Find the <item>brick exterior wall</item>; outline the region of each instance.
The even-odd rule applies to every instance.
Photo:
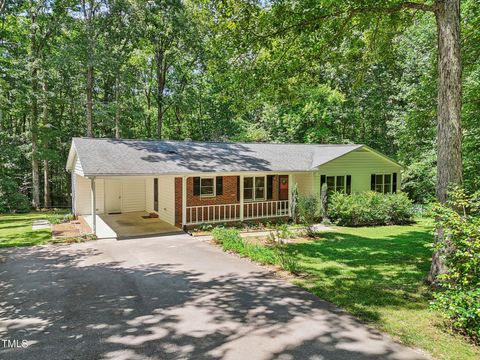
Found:
[[[223,176],[223,194],[215,197],[201,197],[197,195],[193,195],[193,177],[187,177],[187,206],[217,205],[226,204],[239,204],[239,200],[237,202],[237,176]],[[182,219],[182,177],[175,177],[175,226],[181,227]],[[267,201],[274,201],[279,199],[279,178],[276,174],[273,179],[273,184],[272,199]],[[239,213],[239,205],[236,208],[237,213]],[[246,211],[246,204],[243,211]]]

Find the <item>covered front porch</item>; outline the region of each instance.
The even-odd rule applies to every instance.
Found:
[[[75,199],[75,210],[77,215],[82,215],[98,238],[122,238],[176,233],[182,229],[203,224],[252,221],[291,217],[292,185],[311,178],[311,174],[302,174],[263,172],[250,173],[206,173],[187,176],[169,175],[147,176],[124,176],[90,177],[75,176],[76,194]]]

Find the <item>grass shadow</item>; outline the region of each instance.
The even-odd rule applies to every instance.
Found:
[[[318,296],[341,306],[369,322],[383,322],[378,309],[383,307],[408,309],[428,308],[427,297],[427,289],[423,283],[430,266],[432,236],[430,226],[416,226],[411,228],[407,227],[388,228],[390,227],[348,229],[340,228],[336,231],[321,233],[321,239],[290,245],[290,251],[297,252],[302,268],[306,275],[299,284]]]

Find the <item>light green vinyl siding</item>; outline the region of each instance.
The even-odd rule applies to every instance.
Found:
[[[313,190],[314,178],[314,174],[311,172],[307,172],[303,173],[296,173],[292,175],[292,183],[297,185],[299,195],[306,196],[312,194]]]
[[[397,180],[397,190],[400,190],[401,178],[401,167],[393,162],[367,149],[358,149],[328,163],[320,166],[314,174],[314,178],[313,185],[315,194],[319,194],[320,190],[320,176],[325,175],[329,176],[348,175],[352,175],[352,192],[360,192],[370,190],[371,174],[381,174],[398,173]]]

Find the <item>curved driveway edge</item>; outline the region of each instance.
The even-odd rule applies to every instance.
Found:
[[[0,251],[0,339],[27,340],[28,347],[0,348],[0,358],[5,359],[297,359],[427,359],[426,355],[397,343],[387,336],[366,326],[352,316],[246,260],[223,252],[216,247],[186,235],[117,241],[103,240],[78,244],[9,249]]]

